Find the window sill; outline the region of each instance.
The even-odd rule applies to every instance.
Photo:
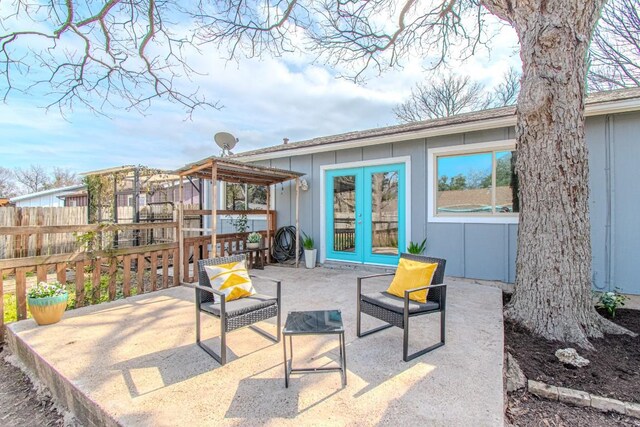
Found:
[[[519,224],[519,216],[429,216],[427,221],[430,223],[467,223],[490,224]]]

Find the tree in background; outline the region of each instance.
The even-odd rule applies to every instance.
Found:
[[[10,198],[15,196],[18,194],[18,190],[17,186],[15,182],[15,177],[13,171],[7,168],[0,167],[0,198]]]
[[[48,189],[51,182],[49,174],[43,166],[39,165],[31,165],[26,168],[18,168],[14,169],[15,177],[18,183],[22,186],[26,193],[34,193]]]
[[[1,194],[3,178],[13,190],[12,195],[33,193],[46,190],[80,184],[81,182],[76,173],[67,168],[53,167],[50,171],[41,165],[32,165],[25,168],[16,168],[12,170],[5,168],[0,168],[0,196]]]
[[[423,120],[448,117],[454,115],[491,108],[502,107],[515,104],[519,90],[520,75],[514,68],[510,68],[505,74],[501,83],[492,91],[488,90],[484,84],[474,81],[468,76],[461,76],[456,74],[430,76],[422,83],[416,84],[409,99],[395,107],[393,111],[398,121],[405,123]]]
[[[608,2],[604,9],[594,36],[590,51],[591,65],[589,76],[590,90],[606,90],[640,86],[640,2],[636,0],[614,0]]]
[[[400,122],[408,122],[447,117],[466,112],[482,110],[489,107],[490,101],[485,91],[485,86],[478,82],[471,81],[470,77],[451,74],[446,76],[439,76],[427,79],[424,83],[418,83],[414,88],[408,100],[395,107],[393,111]]]
[[[52,178],[48,188],[59,188],[74,185],[82,183],[81,182],[76,173],[67,168],[54,167],[52,171]]]

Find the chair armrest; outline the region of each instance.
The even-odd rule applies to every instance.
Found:
[[[442,299],[444,294],[446,298],[446,284],[439,284],[437,285],[432,285],[424,286],[407,290],[404,291],[404,306],[405,316],[409,315],[408,314],[409,306],[409,298],[410,294],[418,291],[431,289],[438,288],[442,288],[438,296],[440,306],[440,310],[444,309],[443,308]]]
[[[444,284],[440,284],[436,285],[429,285],[421,287],[409,289],[404,291],[405,295],[405,296],[412,293],[423,290],[432,289],[441,287],[445,287],[448,285]]]
[[[276,291],[277,295],[276,295],[278,303],[279,308],[280,310],[281,300],[281,285],[282,281],[277,279],[274,279],[269,277],[256,275],[254,274],[250,274],[249,277],[254,278],[256,278],[269,281],[276,283]]]
[[[395,275],[395,271],[391,273],[384,273],[357,277],[357,290],[358,298],[361,294],[362,280],[379,277],[382,277]]]
[[[395,272],[392,272],[388,273],[383,273],[370,275],[364,276],[360,276],[356,279],[361,280],[368,279],[377,277],[381,277],[395,275]]]

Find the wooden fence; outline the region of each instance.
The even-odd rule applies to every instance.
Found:
[[[31,256],[8,259],[0,259],[0,301],[4,302],[4,294],[8,292],[15,293],[17,320],[27,319],[27,295],[29,276],[35,274],[35,279],[31,283],[50,280],[52,275],[62,283],[66,283],[73,300],[70,305],[73,308],[157,290],[179,285],[180,268],[178,242],[165,243],[125,248],[111,249],[98,248],[92,251],[76,251],[72,253]],[[132,229],[151,230],[173,229],[175,235],[177,223],[173,222],[155,223],[116,224],[108,225],[53,226],[43,227],[33,226],[11,227],[0,227],[0,234],[9,236],[58,234],[63,233],[111,233]],[[0,342],[4,331],[4,303],[0,303]]]
[[[11,207],[0,207],[0,227],[45,226],[72,225],[87,225],[87,207],[25,207],[21,208]],[[76,249],[77,245],[76,239],[72,233],[40,234],[6,235],[0,232],[0,259],[15,258],[30,256],[48,255],[72,252]]]

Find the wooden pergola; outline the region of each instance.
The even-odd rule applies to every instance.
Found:
[[[295,225],[296,229],[296,268],[299,263],[299,253],[297,249],[299,240],[299,180],[303,173],[243,163],[226,158],[214,157],[212,156],[193,163],[188,164],[174,172],[180,178],[179,192],[178,231],[181,257],[184,256],[184,243],[183,225],[184,215],[183,192],[183,182],[185,177],[198,178],[211,181],[211,216],[212,220],[210,229],[203,229],[199,231],[211,231],[212,256],[217,256],[217,231],[218,201],[218,182],[259,185],[267,187],[266,198],[267,236],[267,244],[271,245],[270,202],[270,186],[295,179],[296,197]]]

